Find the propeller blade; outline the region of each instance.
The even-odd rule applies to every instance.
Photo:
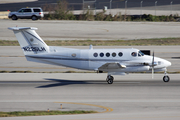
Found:
[[[154,79],[154,66],[152,66],[152,79]]]
[[[154,52],[153,50],[153,54],[152,63],[152,79],[154,79]]]

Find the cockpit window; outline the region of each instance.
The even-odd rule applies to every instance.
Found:
[[[138,56],[144,56],[144,52],[143,54],[140,50],[138,53]]]
[[[137,54],[136,52],[132,52],[131,54],[134,58],[135,56],[136,58]]]

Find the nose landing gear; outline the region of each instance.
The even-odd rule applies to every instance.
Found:
[[[112,84],[114,79],[114,77],[110,75],[108,75],[106,80],[108,84]]]
[[[163,81],[165,82],[169,82],[170,81],[170,77],[168,76],[166,70],[164,74],[166,75],[163,77]]]

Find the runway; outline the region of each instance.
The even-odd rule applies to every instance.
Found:
[[[16,74],[12,73],[5,73],[1,74],[0,81],[0,111],[13,111],[17,110],[21,111],[42,110],[48,110],[46,109],[55,110],[92,110],[97,111],[100,113],[85,115],[72,115],[52,116],[30,117],[22,117],[2,118],[0,119],[6,120],[37,119],[41,119],[46,120],[51,119],[58,120],[56,119],[71,120],[92,120],[90,119],[97,120],[102,119],[109,120],[126,119],[141,120],[145,119],[164,120],[169,120],[171,119],[176,120],[180,119],[179,110],[180,112],[180,92],[179,94],[180,87],[179,74],[170,74],[171,81],[168,83],[164,83],[162,80],[163,74],[155,74],[155,79],[151,80],[151,74],[130,74],[126,76],[115,76],[114,84],[108,85],[105,80],[107,74],[102,74],[90,73],[86,74],[78,73],[63,73],[59,74],[27,73],[24,74],[20,73]],[[62,103],[63,109],[59,108]]]
[[[134,40],[139,39],[160,38],[173,38],[180,37],[179,31],[180,27],[180,23],[178,22],[130,22],[108,21],[74,21],[48,20],[40,20],[36,21],[28,20],[21,20],[13,21],[9,19],[10,20],[0,20],[1,31],[0,34],[0,40],[16,40],[16,38],[12,31],[8,30],[8,27],[16,27],[14,26],[23,27],[34,27],[38,28],[37,32],[41,37],[44,40]]]

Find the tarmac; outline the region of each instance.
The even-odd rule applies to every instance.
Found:
[[[99,112],[95,114],[69,115],[45,116],[21,117],[16,117],[0,118],[3,120],[25,120],[23,119],[30,120],[32,119],[37,120],[48,120],[50,119],[57,120],[61,119],[66,120],[117,120],[121,119],[134,120],[142,120],[146,119],[161,120],[180,120],[179,110],[180,112],[180,83],[180,74],[169,74],[171,80],[167,83],[163,82],[162,78],[165,74],[155,74],[154,79],[150,79],[152,78],[151,74],[131,74],[124,76],[114,76],[115,78],[114,83],[111,85],[107,84],[106,79],[107,74],[105,73],[100,74],[94,73],[0,73],[0,111],[22,111],[43,110],[93,110]],[[67,37],[70,39],[75,38],[79,39],[78,36],[84,39],[92,36],[93,39],[97,39],[99,35],[101,39],[116,39],[126,35],[128,40],[132,37],[134,39],[143,37],[147,38],[149,37],[153,38],[160,37],[178,37],[179,23],[175,23],[171,22],[165,23],[129,22],[110,22],[66,21],[40,21],[20,20],[16,21],[4,20],[0,20],[1,29],[0,30],[0,35],[1,39],[16,40],[13,33],[6,28],[18,25],[19,26],[26,26],[37,27],[40,29],[36,32],[44,38],[53,40],[52,39],[54,35],[56,39],[60,37],[64,39]],[[40,71],[45,70],[49,71],[54,70],[69,70],[72,68],[63,68],[56,66],[48,66],[41,64],[27,62],[19,46],[0,46],[0,70],[25,70]],[[147,49],[154,50],[156,56],[166,59],[172,62],[172,66],[168,68],[168,71],[179,71],[179,59],[172,59],[172,57],[179,57],[179,46],[115,46],[118,48],[127,48],[131,47],[141,49]],[[83,49],[88,48],[88,46],[75,46],[77,47],[67,46],[69,47]],[[93,48],[113,48],[110,46],[96,46]],[[60,106],[62,103],[62,109]]]
[[[16,21],[8,20],[0,20],[0,27],[1,25],[0,34],[0,40],[16,40],[16,38],[12,31],[8,30],[8,27],[34,27],[38,28],[37,33],[41,36],[43,40],[132,40],[139,39],[160,38],[167,38],[180,37],[179,31],[180,27],[180,23],[178,22],[132,22],[106,21],[66,21],[50,20],[52,21],[44,20],[33,21],[31,20],[21,20],[21,19]]]
[[[46,120],[51,119],[56,120],[60,119],[67,120],[97,120],[101,119],[106,120],[114,120],[125,119],[142,120],[146,119],[161,120],[180,120],[179,110],[180,112],[180,92],[179,94],[180,86],[179,74],[169,74],[171,81],[165,84],[162,80],[163,74],[155,74],[154,79],[151,79],[151,74],[130,74],[126,76],[114,76],[116,81],[111,85],[107,84],[105,80],[107,74],[85,73],[55,73],[51,74],[43,73],[1,73],[0,82],[1,89],[0,92],[0,111],[17,111],[50,110],[58,110],[62,111],[77,110],[91,110],[99,112],[94,114],[70,115],[45,116],[27,117],[16,117],[0,118],[3,120],[21,120],[25,119],[27,120],[31,119],[38,120]]]

